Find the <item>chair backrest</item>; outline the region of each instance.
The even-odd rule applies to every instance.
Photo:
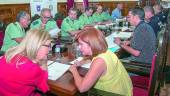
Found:
[[[160,76],[162,73],[164,65],[164,59],[163,54],[164,56],[164,49],[165,51],[164,46],[165,32],[161,34],[158,36],[158,42],[157,51],[155,55],[154,56],[153,61],[154,61],[155,58],[155,62],[153,62],[152,61],[152,68],[151,66],[150,76],[148,90],[148,96],[155,96],[155,95],[158,91],[159,86],[160,82]]]
[[[160,38],[158,35],[158,41],[157,39],[158,42],[158,48],[157,51],[159,51],[162,61],[162,66],[160,66],[160,71],[159,71],[161,75],[159,75],[158,79],[159,77],[162,84],[160,85],[162,85],[164,80],[163,79],[163,75],[164,77],[163,72],[163,71],[166,65],[167,57],[168,43],[168,33],[167,26],[164,26],[159,33],[160,36],[161,34]],[[161,48],[159,48],[160,47],[161,45]]]

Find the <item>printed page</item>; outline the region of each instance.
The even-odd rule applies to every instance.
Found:
[[[118,47],[118,45],[114,43],[114,40],[115,34],[113,33],[111,34],[105,38],[108,45],[108,48]]]
[[[57,80],[59,78],[69,69],[70,65],[64,64],[57,62],[52,61],[48,61],[48,79],[53,80]]]

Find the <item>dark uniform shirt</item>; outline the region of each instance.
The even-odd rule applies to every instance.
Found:
[[[168,11],[164,12],[160,12],[157,14],[155,15],[158,16],[159,20],[163,23],[167,23],[167,21]]]
[[[150,25],[149,25],[143,21],[141,21],[136,27],[134,31],[133,37],[131,41],[131,47],[139,51],[140,51],[140,55],[138,56],[131,56],[131,60],[139,62],[150,63],[152,62],[152,59],[154,54],[156,50],[156,38],[153,30]]]
[[[158,16],[154,15],[156,16],[151,17],[149,22],[147,23],[153,28],[156,38],[157,36],[157,35],[159,32],[161,28],[160,29],[160,25],[161,21],[160,21]]]

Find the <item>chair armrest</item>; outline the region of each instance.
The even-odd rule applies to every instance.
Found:
[[[145,76],[149,76],[151,67],[151,64],[144,63],[132,61],[126,60],[122,60],[121,58],[121,61],[128,72],[129,72],[140,75]]]

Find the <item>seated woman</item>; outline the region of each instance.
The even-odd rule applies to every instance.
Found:
[[[48,78],[47,69],[46,64],[43,65],[39,62],[41,62],[48,57],[47,56],[49,49],[51,41],[50,35],[46,31],[38,29],[34,29],[27,32],[26,36],[23,40],[18,46],[10,48],[6,52],[4,56],[0,57],[0,96],[39,96],[39,94],[35,93],[36,88],[44,93],[48,91],[49,90],[47,82]]]
[[[92,62],[90,68],[85,76],[83,77],[80,76],[77,70],[78,64],[77,66],[78,63],[71,66],[70,69],[70,70],[73,75],[75,82],[76,85],[79,91],[82,92],[88,91],[90,88],[94,86],[94,88],[109,92],[118,94],[122,95],[131,96],[132,94],[132,84],[127,72],[122,64],[114,53],[108,50],[108,46],[106,42],[105,38],[101,31],[91,27],[87,27],[81,31],[77,36],[76,38],[78,41],[78,45],[79,43],[80,50],[84,56],[87,56],[92,59]]]

